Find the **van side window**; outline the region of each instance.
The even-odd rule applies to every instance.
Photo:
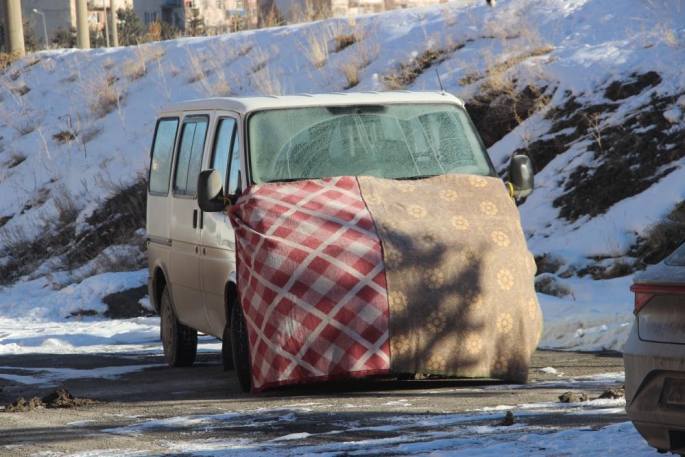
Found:
[[[179,121],[177,118],[168,118],[164,119],[160,119],[157,125],[156,131],[151,152],[151,160],[149,182],[149,192],[153,194],[161,194],[165,195],[168,193],[170,173],[175,140]]]
[[[185,120],[182,129],[173,188],[175,195],[184,195],[195,196],[197,184],[197,178],[201,169],[201,163],[207,129],[208,119],[205,117],[200,118],[196,117]]]
[[[231,142],[235,125],[235,120],[231,118],[225,118],[220,120],[217,130],[212,159],[210,166],[213,169],[218,171],[221,175],[223,184],[225,190],[227,182],[226,179],[228,171],[228,164],[231,147]]]
[[[240,180],[240,162],[239,139],[239,133],[236,127],[231,150],[230,170],[229,173],[229,179],[227,188],[228,190],[227,194],[230,195],[236,194],[237,191],[240,190],[241,185]]]

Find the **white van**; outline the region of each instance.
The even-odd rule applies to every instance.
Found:
[[[455,331],[450,319],[462,320],[470,308],[456,299],[478,293],[487,299],[491,282],[522,283],[521,296],[504,298],[493,294],[490,302],[521,301],[523,308],[505,308],[496,316],[489,310],[491,323],[478,327],[495,329],[461,351],[449,349],[460,361],[421,352],[426,337],[396,336],[386,321],[400,315],[395,305],[401,293],[391,282],[399,257],[428,272],[433,258],[456,258],[476,246],[450,247],[456,233],[465,227],[466,206],[449,219],[453,232],[445,233],[442,253],[398,252],[388,227],[402,225],[403,217],[387,213],[382,226],[383,203],[364,190],[355,190],[358,184],[387,190],[386,202],[410,187],[393,208],[406,204],[413,235],[440,242],[444,230],[435,228],[439,218],[426,218],[432,209],[414,208],[412,198],[440,188],[430,205],[444,197],[443,215],[473,191],[482,195],[505,194],[507,200],[528,195],[533,189],[532,165],[526,156],[514,156],[507,184],[498,179],[489,157],[460,100],[443,92],[393,92],[205,99],[172,104],[159,113],[151,150],[147,212],[150,300],[161,317],[161,334],[166,362],[172,366],[190,366],[195,361],[198,331],[221,339],[224,369],[236,368],[241,387],[248,392],[279,385],[351,376],[426,373],[525,379],[529,358],[536,345],[542,323],[533,288],[530,256],[516,215],[512,222],[492,219],[512,210],[497,209],[492,198],[480,205],[478,218],[490,217],[493,223],[511,227],[511,231],[493,230],[484,242],[519,249],[501,254],[504,259],[520,258],[523,263],[489,279],[473,265],[460,272],[461,282],[436,269],[434,281],[425,283],[427,290],[444,294],[427,305],[408,295],[409,307],[434,320],[420,324],[445,341],[470,341],[473,331]],[[371,223],[363,228],[351,227],[372,247],[376,257],[364,257],[382,275],[346,305],[331,287],[316,300],[298,294],[296,288],[307,282],[310,291],[323,289],[317,268],[300,272],[304,260],[277,263],[279,246],[293,242],[280,237],[276,244],[258,244],[279,235],[284,226],[264,228],[259,242],[249,239],[260,230],[255,227],[273,216],[282,223],[291,226],[299,210],[336,225],[335,215],[317,215],[314,207],[326,206],[326,193],[295,203],[280,195],[288,209],[262,192],[289,192],[306,196],[309,186],[344,186],[351,199],[340,208],[357,208]],[[528,340],[525,350],[515,356],[490,347],[506,346],[509,338]],[[274,265],[288,282],[266,278],[255,258]],[[380,315],[374,335],[370,337],[354,318]],[[335,336],[325,341],[325,327],[305,329],[310,316],[329,323]],[[406,360],[399,366],[392,363],[410,345],[416,359],[427,359],[426,363]],[[346,238],[336,252],[356,253],[355,243]],[[489,361],[486,369],[462,365],[471,358]],[[345,285],[351,290],[370,279],[362,274]],[[341,324],[331,313],[347,310],[349,317]],[[237,264],[236,248],[244,250],[242,270]],[[476,256],[493,251],[480,242]],[[314,347],[320,352],[312,363]],[[471,227],[482,222],[472,217]],[[349,220],[338,225],[350,229]],[[336,260],[344,270],[346,260]]]

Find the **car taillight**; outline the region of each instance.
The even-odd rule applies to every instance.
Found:
[[[656,295],[683,295],[685,300],[685,287],[677,286],[667,286],[638,284],[633,284],[630,288],[631,291],[635,293],[634,306],[633,314],[637,316],[647,303]]]

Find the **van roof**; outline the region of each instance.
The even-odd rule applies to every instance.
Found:
[[[392,91],[390,92],[366,92],[315,94],[302,94],[278,96],[244,96],[200,99],[174,103],[167,106],[160,111],[160,115],[171,112],[209,110],[225,110],[243,113],[265,109],[313,106],[339,106],[363,104],[394,103],[455,103],[463,106],[463,102],[453,95],[443,92],[436,91],[426,92]]]

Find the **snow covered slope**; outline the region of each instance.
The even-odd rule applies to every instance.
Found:
[[[0,293],[0,352],[20,350],[13,333],[29,320],[58,322],[80,309],[103,310],[92,301],[108,292],[112,277],[86,279],[104,271],[102,259],[132,248],[117,245],[77,260],[60,248],[93,231],[93,215],[108,197],[139,181],[145,173],[156,111],[166,103],[208,96],[399,89],[438,90],[437,70],[444,88],[471,103],[486,103],[483,120],[474,118],[479,127],[488,128],[489,103],[504,99],[530,103],[504,121],[505,128],[490,135],[492,161],[503,170],[514,151],[528,153],[537,161],[536,192],[519,207],[530,248],[537,257],[554,260],[543,275],[562,298],[539,293],[546,322],[542,346],[580,349],[621,348],[633,317],[629,276],[596,281],[584,272],[610,269],[615,262],[634,263],[634,246],[650,226],[670,213],[685,193],[685,135],[685,6],[678,0],[626,0],[618,3],[599,0],[501,0],[494,9],[479,1],[459,1],[438,6],[204,38],[192,38],[117,49],[47,51],[29,55],[0,74],[0,269],[4,288]],[[144,284],[145,274],[139,273],[116,280],[127,288]],[[22,339],[24,350],[39,350],[42,339]],[[83,340],[62,335],[68,345]],[[140,242],[143,231],[132,236]]]

